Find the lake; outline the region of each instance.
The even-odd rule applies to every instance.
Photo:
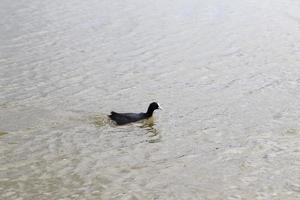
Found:
[[[300,2],[293,0],[247,0],[243,1],[201,0],[156,0],[152,1],[134,0],[115,0],[66,1],[50,0],[15,1],[1,0],[0,5],[0,190],[0,199],[6,200],[57,199],[127,199],[205,199],[209,200],[238,199],[300,199]],[[115,126],[106,116],[113,110],[119,112],[144,112],[152,101],[158,101],[164,110],[155,112],[154,119],[124,126]]]

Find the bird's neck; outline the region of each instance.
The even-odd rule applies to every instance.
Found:
[[[149,117],[151,117],[153,114],[154,110],[150,109],[149,107],[146,113],[146,116]]]

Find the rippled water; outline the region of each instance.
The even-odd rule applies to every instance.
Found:
[[[136,0],[44,1],[15,1],[1,0],[0,6],[0,199],[196,199],[300,199],[300,2],[293,0],[249,0],[241,1],[169,0],[141,1]],[[157,100],[165,109],[161,112],[155,112],[155,120],[117,127],[105,117],[112,110],[123,112],[137,112],[146,110],[149,102]]]

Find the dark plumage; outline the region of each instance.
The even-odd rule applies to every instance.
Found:
[[[150,118],[153,114],[154,110],[158,109],[162,109],[161,108],[158,103],[154,102],[152,102],[149,106],[146,113],[117,113],[113,111],[112,111],[110,116],[109,114],[109,118],[114,121],[119,125],[122,125],[134,122],[141,120]]]

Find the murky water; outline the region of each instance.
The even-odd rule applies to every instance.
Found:
[[[300,2],[293,0],[237,0],[225,1],[185,0],[173,1],[169,0],[141,1],[136,0],[44,1],[13,1],[1,0],[0,8],[0,199],[162,199],[300,199],[300,7]],[[149,103],[156,100],[165,108],[162,112],[155,112],[155,120],[120,127],[113,125],[105,116],[112,110],[123,112],[138,112],[146,110]]]

